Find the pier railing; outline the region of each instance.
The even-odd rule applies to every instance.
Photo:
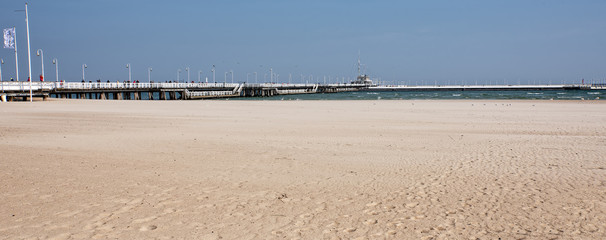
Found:
[[[311,93],[315,92],[311,89],[307,89],[303,88],[304,89],[288,89],[282,90],[278,89],[277,92],[277,93],[281,95],[284,94],[298,94]]]
[[[188,97],[198,97],[217,96],[229,96],[234,95],[234,92],[232,91],[192,91],[188,91],[187,93]]]
[[[247,83],[136,83],[114,82],[32,82],[31,85],[33,91],[48,90],[77,90],[100,89],[181,89],[204,88],[241,88],[245,87],[250,88],[312,88],[316,89],[320,86],[326,87],[347,88],[353,89],[365,86],[360,84],[299,84],[277,83],[259,83],[255,84]],[[30,87],[30,82],[0,82],[0,89],[6,91],[29,91]]]
[[[28,82],[14,82],[10,81],[12,82],[0,82],[0,91],[29,91],[30,89],[30,83]],[[33,82],[32,81],[31,86],[32,91],[48,90],[47,91],[54,89],[56,87],[53,83],[37,82]]]
[[[32,82],[31,87],[32,91],[59,91],[82,90],[154,90],[164,89],[165,90],[206,89],[210,92],[215,91],[212,89],[233,89],[233,91],[244,88],[275,88],[281,93],[287,94],[316,92],[320,88],[327,89],[336,88],[340,91],[348,91],[368,87],[360,84],[344,84],[340,83],[334,84],[299,84],[277,83],[170,83],[137,83],[115,82]],[[407,89],[411,90],[418,89],[459,89],[463,88],[468,89],[517,89],[534,88],[551,89],[564,88],[587,89],[606,89],[606,85],[602,84],[572,84],[570,85],[440,85],[436,86],[410,85],[393,85],[371,86],[367,89]],[[0,91],[5,92],[24,92],[30,90],[30,82],[10,82],[4,81],[0,83]]]
[[[83,83],[71,82],[64,82],[62,83],[56,83],[56,89],[71,89],[75,90],[80,89],[177,89],[200,88],[233,88],[238,86],[238,83],[136,83],[102,82]]]

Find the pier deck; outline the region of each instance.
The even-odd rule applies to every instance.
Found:
[[[144,99],[153,100],[181,100],[242,97],[262,97],[278,95],[296,94],[329,93],[352,91],[358,91],[368,86],[363,84],[286,84],[266,83],[260,84],[238,83],[142,83],[94,82],[35,82],[30,85],[34,97],[45,97],[93,99],[138,100]],[[29,82],[2,82],[0,85],[1,95],[6,95],[9,101],[21,98],[25,100],[29,97],[30,86]]]
[[[438,86],[418,86],[396,85],[379,86],[360,84],[290,84],[264,83],[260,84],[240,83],[154,83],[84,82],[32,82],[31,89],[33,97],[77,98],[82,99],[151,100],[179,100],[225,98],[246,97],[265,97],[279,95],[325,93],[360,91],[371,91],[375,92],[386,91],[464,91],[547,90],[605,89],[605,85],[464,85]],[[9,101],[21,99],[26,100],[30,97],[30,82],[0,82],[0,93]]]

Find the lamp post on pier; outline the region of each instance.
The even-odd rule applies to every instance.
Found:
[[[198,81],[200,84],[201,80],[201,76],[202,72],[203,71],[199,70],[198,75]]]
[[[177,72],[177,82],[181,81],[180,80],[179,77],[180,79],[180,75],[181,69],[178,69]]]
[[[187,73],[187,83],[189,83],[190,82],[190,78],[189,67],[186,67],[185,70]]]
[[[43,51],[42,49],[38,49],[37,52],[37,56],[41,56],[41,68],[42,72],[41,74],[42,78],[41,80],[45,79],[44,78],[44,66],[43,55]]]
[[[88,65],[84,64],[82,66],[82,81],[85,82],[85,68],[87,68],[87,66]]]
[[[230,70],[231,80],[232,85],[234,82],[234,77],[233,70]]]
[[[56,82],[58,82],[58,61],[55,57],[52,61],[52,62],[55,66],[56,70],[55,68],[56,72]]]
[[[257,81],[257,72],[254,72],[255,78],[255,83],[259,83]]]
[[[225,86],[226,82],[228,72],[225,72],[224,80],[224,84]]]
[[[150,66],[148,69],[148,81],[151,85],[151,75],[152,69]]]
[[[215,66],[213,63],[212,67],[211,72],[212,70],[213,79],[213,83],[216,83],[215,76]]]
[[[127,64],[126,65],[127,70],[128,68],[129,74],[129,81],[128,79],[129,83],[132,83],[131,72],[130,63],[129,63]]]

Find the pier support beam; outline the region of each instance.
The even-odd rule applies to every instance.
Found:
[[[150,91],[149,93],[148,91],[148,100],[154,100],[153,94],[154,93]]]

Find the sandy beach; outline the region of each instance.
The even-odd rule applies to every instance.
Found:
[[[606,101],[539,101],[489,100],[455,101],[440,100],[398,101],[111,101],[53,99],[45,102],[16,102],[0,104],[0,239],[172,239],[558,239],[606,239]]]

